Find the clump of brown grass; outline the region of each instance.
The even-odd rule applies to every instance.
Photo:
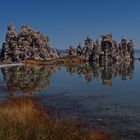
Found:
[[[22,98],[16,98],[7,100],[7,101],[0,104],[0,117],[3,117],[12,120],[10,121],[26,122],[28,120],[34,119],[32,118],[34,117],[38,117],[38,115],[42,114],[46,116],[44,117],[48,117],[47,110],[42,110],[44,109],[39,108],[39,100],[35,98],[24,97]]]
[[[83,61],[79,56],[67,55],[62,57],[61,57],[58,59],[57,60],[58,63],[82,63]]]
[[[64,121],[60,119],[53,119],[49,118],[48,111],[44,109],[41,108],[39,100],[35,98],[27,97],[19,97],[21,98],[16,98],[7,100],[7,101],[0,104],[0,139],[5,140],[9,139],[10,140],[14,139],[15,140],[78,140],[82,139],[80,132],[80,131],[73,122]]]
[[[64,56],[63,56],[56,59],[48,60],[28,60],[24,61],[25,64],[30,65],[51,65],[56,64],[54,65],[58,64],[62,64],[77,63],[78,64],[84,62],[84,60],[78,56],[68,55]]]
[[[30,97],[18,97],[20,98],[16,98],[10,99],[2,103],[0,103],[0,140],[111,140],[112,137],[101,132],[96,130],[86,132],[84,129],[82,129],[81,123],[70,121],[65,121],[61,119],[57,119],[56,117],[52,118],[49,117],[48,112],[46,109],[41,108],[41,105],[39,99]]]
[[[110,134],[107,134],[97,129],[93,129],[95,130],[90,130],[88,133],[88,139],[91,140],[118,140],[121,138],[119,136]]]
[[[26,60],[24,63],[28,65],[52,65],[56,63],[56,60],[52,59],[53,60]]]

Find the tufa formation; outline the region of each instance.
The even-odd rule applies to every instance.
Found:
[[[57,60],[55,59],[60,57],[60,53],[53,49],[49,47],[49,38],[41,33],[37,31],[32,30],[30,27],[26,26],[22,26],[19,33],[15,33],[15,26],[10,24],[7,28],[8,32],[7,30],[5,41],[2,46],[2,48],[0,56],[1,62],[4,63],[21,62],[27,60]],[[121,62],[130,61],[134,60],[134,48],[133,41],[122,38],[120,43],[117,42],[113,40],[112,34],[106,34],[101,36],[101,41],[97,40],[95,42],[89,37],[86,38],[83,46],[80,44],[76,47],[75,48],[71,46],[70,47],[67,51],[68,52],[67,56],[77,56],[80,60],[89,61],[95,61],[93,60],[102,61]]]
[[[117,42],[113,40],[112,35],[113,34],[108,34],[101,36],[102,38],[101,42],[98,40],[97,39],[94,43],[91,38],[87,37],[83,46],[80,44],[75,48],[70,46],[69,50],[68,48],[68,53],[69,55],[78,56],[82,59],[86,61],[92,61],[96,60],[107,61],[119,62],[130,61],[134,59],[134,48],[133,41],[131,40],[128,41],[124,38],[121,39],[121,43],[117,43]]]
[[[13,25],[9,25],[7,28],[8,32],[7,30],[5,41],[2,46],[1,55],[1,60],[3,63],[20,62],[26,60],[45,60],[54,59],[59,57],[57,52],[51,48],[49,46],[49,40],[48,36],[46,36],[39,32],[34,30],[27,26],[22,26],[19,33],[16,33],[15,30],[15,26]]]

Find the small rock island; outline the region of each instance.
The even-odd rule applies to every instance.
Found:
[[[16,33],[15,31],[15,27],[14,25],[10,25],[7,27],[7,31],[8,30],[6,34],[5,41],[2,46],[1,55],[1,62],[4,63],[21,62],[25,60],[43,60],[54,59],[59,57],[57,52],[51,48],[50,49],[49,42],[49,37],[39,32],[34,30],[27,26],[22,26],[19,33]]]
[[[121,43],[117,43],[119,42],[113,40],[112,34],[106,34],[101,36],[102,39],[101,42],[98,40],[97,39],[94,43],[91,38],[87,37],[83,46],[79,43],[79,45],[75,48],[71,46],[69,47],[68,52],[69,55],[78,56],[82,59],[86,61],[92,61],[96,60],[101,61],[106,61],[119,62],[130,61],[134,59],[134,48],[133,41],[131,40],[128,41],[127,39],[123,38],[121,39]]]

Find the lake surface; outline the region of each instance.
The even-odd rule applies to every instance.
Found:
[[[42,106],[46,108],[50,111],[50,115],[54,114],[63,118],[68,119],[77,120],[85,123],[91,128],[96,128],[100,129],[104,131],[108,131],[119,134],[124,136],[124,137],[129,135],[131,139],[138,139],[140,136],[140,61],[136,61],[133,63],[117,64],[88,63],[77,65],[78,64],[51,66],[18,66],[1,68],[0,79],[0,99],[3,100],[10,97],[19,96],[36,96],[42,99]]]

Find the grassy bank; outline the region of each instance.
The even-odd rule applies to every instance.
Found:
[[[97,130],[85,131],[79,123],[71,121],[54,118],[50,118],[50,117],[47,110],[41,108],[41,105],[39,100],[35,98],[23,97],[19,98],[16,98],[7,100],[7,101],[0,104],[0,140],[111,140],[113,136],[109,135],[106,135]]]
[[[73,62],[76,63],[80,63],[84,61],[79,57],[77,56],[66,55],[68,56],[63,56],[59,58],[50,60],[44,60],[46,61],[40,60],[27,60],[24,62],[25,64],[36,65],[43,65],[43,64],[47,65],[60,64],[73,63]]]
[[[78,128],[77,130],[75,125],[70,125],[72,124],[67,122],[60,120],[62,119],[51,119],[49,118],[47,110],[42,109],[37,99],[29,98],[25,97],[27,98],[12,99],[0,104],[0,140],[63,140],[82,139],[80,138],[81,136],[79,131]]]
[[[67,55],[62,57],[61,57],[57,59],[57,62],[64,63],[70,63],[77,62],[78,63],[79,62],[80,63],[84,61],[79,57],[77,56]]]

